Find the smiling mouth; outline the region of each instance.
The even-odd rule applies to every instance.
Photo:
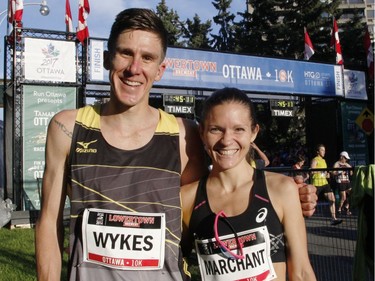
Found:
[[[223,156],[230,156],[235,154],[238,150],[239,149],[232,149],[228,150],[217,150],[217,153]]]
[[[126,80],[124,80],[124,83],[129,86],[134,87],[142,85],[142,83],[134,81]]]

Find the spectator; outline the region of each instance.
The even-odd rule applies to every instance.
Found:
[[[266,154],[253,142],[250,144],[250,148],[249,153],[247,157],[249,162],[253,167],[258,169],[262,169],[266,167],[270,164],[270,162]],[[257,153],[257,157],[256,155]]]
[[[340,215],[343,212],[348,215],[351,215],[351,212],[349,208],[349,202],[348,197],[350,194],[352,189],[350,181],[350,177],[352,174],[352,170],[334,170],[333,173],[335,181],[339,191],[340,196],[340,200],[339,205],[337,210]],[[351,166],[348,162],[350,159],[349,154],[345,151],[341,151],[339,161],[335,162],[333,168],[351,168]]]
[[[302,155],[298,155],[296,159],[294,165],[293,163],[292,169],[296,171],[291,172],[293,173],[294,180],[295,178],[296,183],[301,183],[306,182],[309,178],[309,174],[305,172],[297,171],[302,169],[305,162],[305,157]]]
[[[337,225],[342,223],[342,220],[336,219],[335,204],[335,196],[332,189],[327,180],[329,178],[329,174],[325,169],[327,169],[327,165],[324,157],[326,152],[324,144],[319,144],[316,148],[316,156],[312,160],[310,168],[313,169],[321,169],[323,170],[317,171],[312,171],[312,183],[317,189],[318,201],[323,193],[325,199],[329,201],[330,205],[329,207],[331,215],[331,225]]]

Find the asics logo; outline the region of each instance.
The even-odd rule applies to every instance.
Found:
[[[77,153],[96,153],[97,151],[97,149],[95,148],[89,148],[89,146],[93,143],[97,142],[97,140],[93,140],[95,141],[85,142],[81,141],[76,143],[82,147],[77,147],[76,150]]]

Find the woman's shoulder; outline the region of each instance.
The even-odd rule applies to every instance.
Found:
[[[298,189],[297,185],[292,177],[288,176],[278,173],[267,171],[265,171],[265,177],[267,185],[268,190],[271,192],[279,194],[288,194],[291,190],[296,189]]]

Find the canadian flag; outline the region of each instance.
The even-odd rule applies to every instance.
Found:
[[[73,32],[73,27],[71,11],[70,6],[69,0],[66,0],[66,8],[65,15],[66,31],[69,32]]]
[[[77,33],[76,35],[79,41],[80,41],[83,45],[85,41],[89,36],[89,32],[86,20],[90,11],[89,1],[87,0],[79,0],[78,20],[78,24]]]
[[[369,78],[373,80],[374,80],[374,55],[370,37],[368,30],[367,28],[365,32],[364,43],[365,50],[367,57],[367,62]]]
[[[313,46],[313,45],[307,32],[306,28],[304,28],[304,37],[305,41],[304,48],[304,58],[305,60],[309,60],[315,52]]]
[[[336,23],[336,19],[334,19],[333,22],[333,27],[331,41],[331,47],[334,47],[336,51],[336,64],[342,65],[343,63],[343,61],[341,47],[339,39],[337,21]]]
[[[23,11],[23,0],[9,0],[8,15],[8,21],[9,23],[13,23],[13,21],[20,22],[22,21]]]

